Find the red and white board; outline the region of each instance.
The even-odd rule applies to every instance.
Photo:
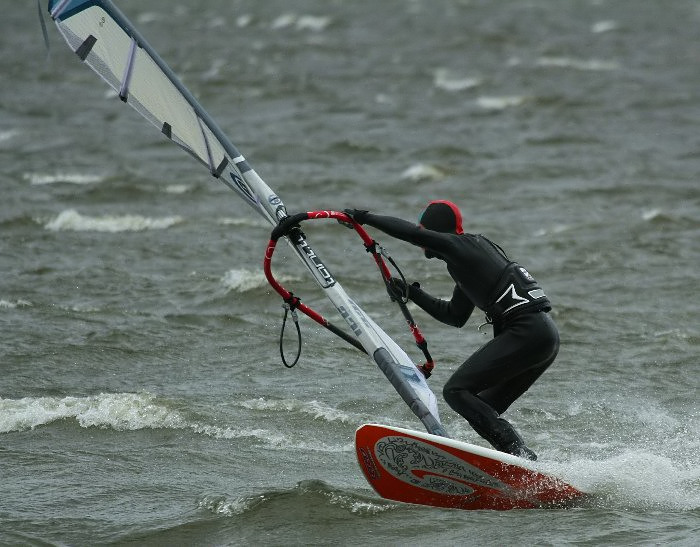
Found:
[[[364,424],[356,430],[355,440],[358,462],[367,480],[379,495],[390,500],[423,505],[469,510],[489,509],[494,510],[525,509],[567,505],[586,494],[559,479],[534,470],[531,462],[502,452],[422,432],[376,424]]]

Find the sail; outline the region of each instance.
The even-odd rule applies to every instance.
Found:
[[[71,48],[85,64],[89,65],[118,95],[120,99],[136,110],[168,138],[206,166],[212,175],[231,187],[271,222],[275,223],[256,195],[245,182],[241,171],[248,168],[242,156],[190,93],[120,11],[112,3],[92,0],[50,0],[48,9],[59,30]]]
[[[213,176],[231,188],[272,225],[288,215],[284,203],[260,177],[163,60],[110,0],[49,0],[48,11],[72,51],[114,90],[122,101],[136,110],[165,136],[203,164]],[[410,358],[348,295],[304,238],[293,241],[293,248],[321,288],[351,328],[364,348],[414,413],[432,434],[446,435],[439,418],[435,396]]]

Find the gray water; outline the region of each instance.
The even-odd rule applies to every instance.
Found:
[[[199,3],[130,0],[117,3],[188,86],[291,211],[358,206],[415,220],[428,199],[451,199],[464,208],[466,231],[486,233],[535,274],[554,302],[553,316],[561,330],[562,350],[554,366],[506,413],[541,458],[537,465],[591,494],[588,502],[571,509],[465,512],[397,504],[378,498],[362,477],[353,452],[353,431],[365,421],[421,428],[374,364],[331,334],[302,318],[303,354],[293,370],[282,367],[278,346],[282,300],[267,287],[261,265],[269,229],[249,207],[118,100],[66,47],[53,26],[48,62],[33,2],[7,2],[0,25],[0,543],[12,545],[142,544],[147,545],[339,544],[414,545],[696,545],[700,534],[700,455],[697,271],[700,255],[700,4],[694,1],[389,1],[213,0]],[[308,239],[346,289],[417,361],[420,357],[359,239],[332,221],[306,226]],[[430,383],[437,394],[458,364],[487,340],[476,314],[461,331],[447,327],[414,310],[438,364]],[[377,234],[408,276],[439,296],[452,290],[441,262],[425,260],[419,250]],[[280,247],[273,268],[285,285],[337,323],[341,323],[290,252]],[[484,442],[439,399],[441,417],[454,437],[479,444]],[[284,350],[293,355],[296,340],[289,330]]]

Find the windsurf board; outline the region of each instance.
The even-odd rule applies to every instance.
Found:
[[[364,424],[356,430],[355,440],[358,462],[367,480],[377,493],[384,498],[407,503],[467,510],[501,510],[539,508],[550,506],[567,506],[586,496],[583,492],[555,477],[536,470],[534,462],[491,449],[423,432],[376,424]]]

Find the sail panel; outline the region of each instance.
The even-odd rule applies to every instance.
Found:
[[[137,33],[111,4],[97,0],[56,0],[49,2],[49,10],[59,29],[72,50],[104,80],[119,96],[165,135],[207,167],[214,177],[227,177],[224,181],[267,218],[269,214],[264,212],[257,195],[248,188],[243,175],[232,159],[241,155],[230,143],[223,142],[222,135],[191,95]]]

